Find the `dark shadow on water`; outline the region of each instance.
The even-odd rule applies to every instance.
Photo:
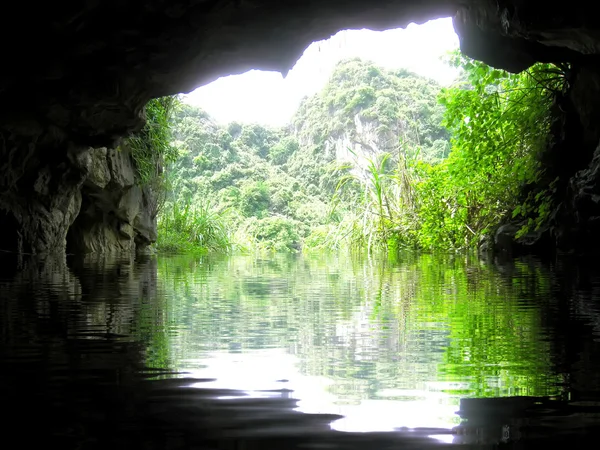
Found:
[[[555,330],[551,335],[554,364],[570,376],[567,382],[570,398],[518,397],[461,400],[459,414],[463,423],[454,429],[416,429],[385,433],[357,433],[332,431],[329,425],[337,416],[328,414],[306,414],[296,411],[297,400],[288,397],[286,390],[268,392],[268,398],[253,398],[238,390],[201,388],[204,381],[171,372],[168,359],[148,354],[150,341],[156,347],[157,334],[144,328],[144,318],[155,320],[165,313],[159,288],[156,258],[104,258],[68,261],[59,258],[42,261],[3,260],[13,271],[0,279],[0,394],[4,411],[1,427],[0,445],[4,448],[121,449],[356,449],[428,448],[443,445],[432,436],[451,436],[446,442],[477,448],[537,448],[541,445],[575,445],[579,448],[596,448],[593,438],[600,430],[600,347],[597,339],[600,291],[600,271],[569,265],[552,264],[553,299],[544,306],[544,325]],[[495,269],[510,280],[515,271],[510,262]],[[259,280],[248,288],[257,295],[267,292]],[[146,366],[150,356],[157,366]]]

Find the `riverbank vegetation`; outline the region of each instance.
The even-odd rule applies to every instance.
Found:
[[[471,249],[506,220],[518,221],[521,234],[535,232],[548,224],[554,181],[545,174],[539,156],[547,144],[553,99],[565,88],[564,69],[541,63],[520,74],[510,74],[456,54],[448,61],[462,71],[455,85],[444,88],[428,79],[403,70],[386,70],[356,58],[338,64],[328,84],[317,94],[303,100],[289,126],[277,129],[257,124],[218,124],[200,109],[184,104],[173,114],[171,146],[179,151],[177,159],[171,159],[164,175],[169,187],[165,204],[159,215],[159,251],[208,251],[254,250],[290,252],[339,249],[392,251],[402,247],[453,250]]]

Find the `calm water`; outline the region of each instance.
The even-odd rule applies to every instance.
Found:
[[[0,389],[9,418],[3,422],[21,448],[51,442],[70,448],[373,448],[397,448],[399,438],[404,445],[479,444],[516,443],[535,438],[565,436],[572,441],[600,430],[600,270],[570,261],[547,264],[529,258],[496,264],[474,258],[405,254],[393,261],[373,258],[276,256],[266,259],[247,256],[223,257],[163,257],[143,259],[88,259],[84,261],[11,261],[0,285]]]

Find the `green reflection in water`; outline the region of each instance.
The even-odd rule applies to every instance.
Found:
[[[159,364],[173,363],[177,368],[200,368],[220,355],[244,354],[267,349],[278,349],[297,358],[299,371],[303,376],[326,377],[330,382],[328,390],[338,404],[357,404],[368,399],[412,401],[429,394],[450,394],[454,405],[460,397],[482,397],[516,395],[558,395],[560,377],[552,372],[549,341],[541,323],[541,307],[551,298],[548,278],[543,268],[533,263],[517,263],[500,271],[474,259],[407,254],[393,260],[362,259],[343,256],[304,257],[283,255],[264,260],[246,256],[224,257],[175,257],[158,259],[158,273],[163,301],[160,307],[147,312],[145,321],[157,320],[149,352]],[[271,375],[265,366],[265,379]]]

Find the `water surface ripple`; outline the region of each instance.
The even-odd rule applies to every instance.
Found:
[[[545,263],[532,258],[496,263],[465,256],[439,256],[404,253],[395,258],[279,255],[273,256],[101,258],[2,261],[11,270],[0,277],[0,390],[5,408],[3,439],[10,449],[57,445],[64,449],[272,449],[319,448],[343,449],[430,448],[446,444],[529,448],[559,443],[584,446],[600,429],[600,271],[593,264],[569,261]]]

